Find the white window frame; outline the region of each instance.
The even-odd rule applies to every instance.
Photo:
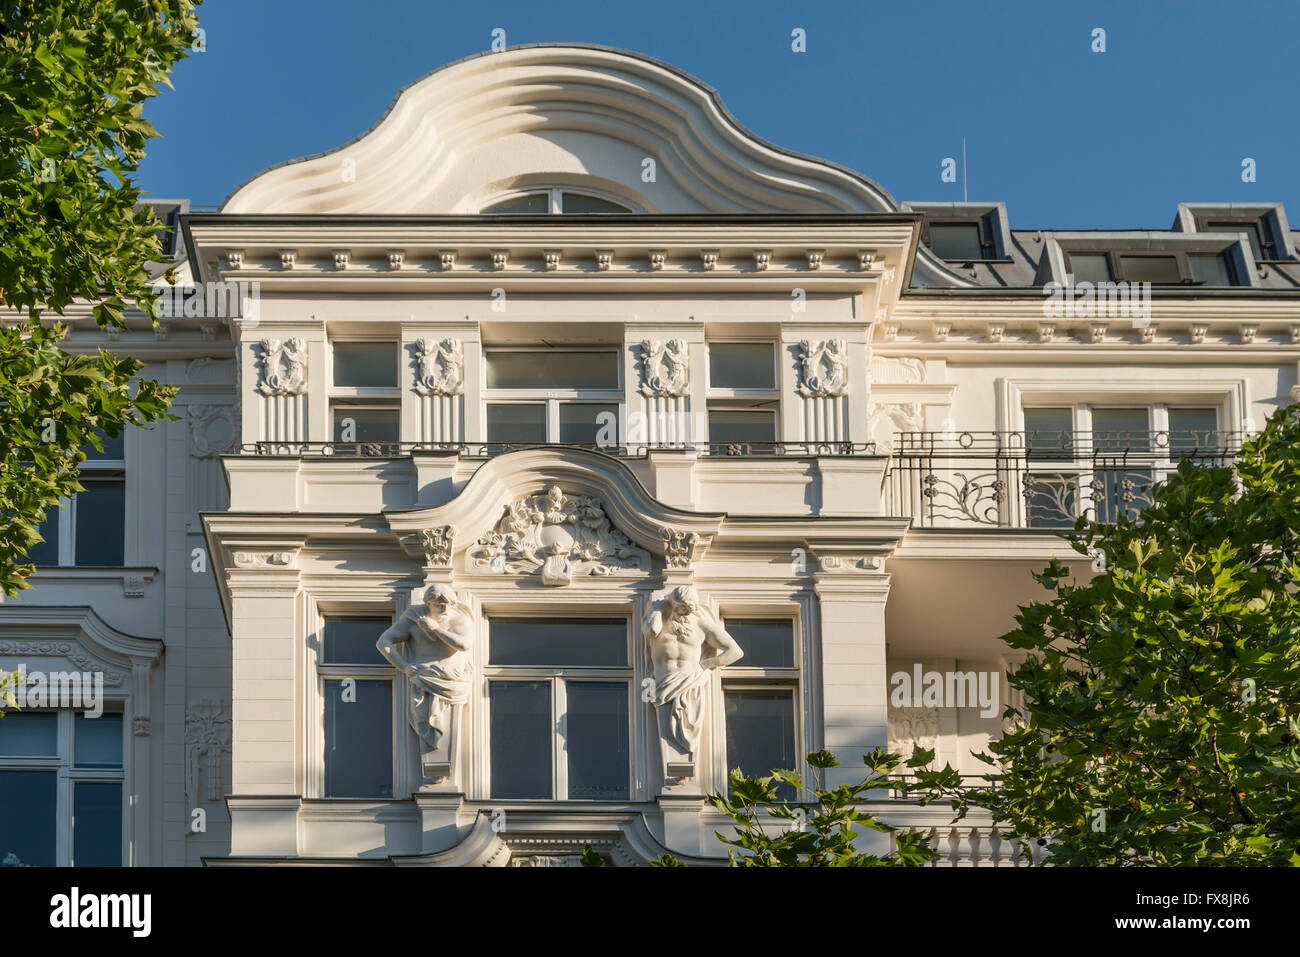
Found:
[[[708,424],[708,413],[712,411],[751,411],[769,413],[773,419],[773,442],[780,443],[782,439],[782,405],[780,355],[779,343],[774,339],[765,337],[721,338],[707,338],[705,355],[706,397],[705,424]],[[716,344],[742,344],[759,343],[771,346],[772,352],[774,389],[714,387],[711,376],[711,347]],[[706,435],[706,443],[714,443],[712,435]]]
[[[41,757],[0,757],[0,770],[57,770],[55,825],[55,866],[76,866],[73,857],[73,831],[74,785],[79,782],[107,782],[120,784],[121,797],[120,820],[121,847],[118,866],[124,866],[128,859],[130,836],[129,808],[131,804],[128,782],[127,768],[131,752],[130,722],[120,701],[115,701],[104,712],[122,716],[122,766],[118,768],[77,768],[75,764],[74,739],[75,709],[37,709],[27,713],[55,713],[58,717],[56,728],[57,756]]]
[[[560,440],[559,408],[562,403],[575,404],[613,404],[618,421],[622,421],[625,414],[624,370],[618,346],[602,344],[567,345],[554,348],[531,345],[485,345],[481,350],[480,382],[487,383],[487,360],[492,353],[517,352],[535,352],[541,354],[558,351],[569,352],[613,353],[615,359],[617,387],[609,389],[549,388],[533,389],[482,389],[480,396],[480,413],[484,431],[483,441],[490,441],[487,431],[487,410],[489,405],[513,404],[524,405],[546,405],[546,435],[540,444],[558,444]]]
[[[328,354],[326,366],[328,428],[331,442],[338,443],[343,441],[336,436],[334,421],[335,410],[345,408],[395,412],[397,416],[399,442],[402,434],[401,385],[404,354],[399,339],[387,336],[363,335],[339,335],[328,337]],[[385,342],[390,344],[397,357],[396,380],[392,387],[363,387],[337,386],[334,381],[334,345],[346,342]]]
[[[725,629],[729,620],[751,620],[784,621],[789,623],[792,643],[791,651],[793,664],[789,667],[753,667],[744,665],[745,659],[721,669],[719,697],[723,706],[723,713],[717,750],[722,767],[721,790],[727,791],[729,784],[726,731],[725,696],[727,691],[788,691],[791,696],[795,758],[795,770],[803,773],[808,749],[803,735],[801,680],[804,642],[798,612],[787,609],[780,612],[724,611],[720,617]]]
[[[479,204],[479,214],[492,215],[528,215],[524,214],[485,213],[488,207],[513,199],[531,195],[548,195],[548,215],[562,215],[562,193],[567,192],[574,193],[614,203],[624,207],[627,214],[636,212],[625,199],[608,193],[581,187],[554,186],[550,187],[522,188],[501,193]]]

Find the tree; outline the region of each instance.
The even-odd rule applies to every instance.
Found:
[[[728,859],[734,867],[836,866],[918,866],[938,856],[920,834],[899,834],[894,854],[884,856],[859,852],[854,845],[861,827],[884,834],[895,831],[862,807],[863,795],[875,790],[897,790],[906,786],[887,777],[903,760],[878,748],[863,758],[869,773],[861,783],[828,789],[822,786],[821,771],[839,765],[836,757],[824,750],[809,754],[806,760],[818,778],[808,787],[796,770],[774,770],[767,776],[751,777],[734,768],[730,774],[731,793],[714,792],[707,800],[736,825],[733,838],[717,833],[717,838],[728,847]],[[811,802],[790,802],[779,793],[782,785],[814,796]],[[582,866],[603,866],[603,862],[588,844],[583,853]],[[683,866],[673,855],[661,855],[653,864],[662,867]],[[786,822],[777,834],[770,833],[774,820]]]
[[[950,796],[960,818],[973,806],[984,807],[1018,837],[1046,844],[1045,862],[1057,865],[1300,865],[1300,725],[1300,463],[1300,406],[1274,414],[1262,433],[1247,443],[1234,469],[1183,462],[1135,521],[1123,519],[1113,525],[1081,520],[1067,537],[1079,553],[1094,556],[1105,571],[1085,583],[1067,581],[1070,572],[1057,560],[1036,578],[1054,597],[1022,607],[1006,643],[1028,655],[1009,680],[1028,702],[1006,714],[1021,724],[978,756],[993,767],[984,786],[963,794],[951,769],[918,775],[933,790],[924,801]]]
[[[60,315],[76,301],[93,303],[93,316],[100,325],[122,325],[129,304],[156,316],[147,264],[162,260],[157,220],[130,181],[155,130],[142,116],[143,105],[196,40],[195,4],[189,0],[66,0],[60,3],[9,3],[0,8],[0,299],[20,322],[0,330],[0,589],[11,596],[25,586],[32,567],[21,560],[40,537],[36,527],[61,498],[82,490],[76,478],[85,443],[100,448],[98,434],[117,436],[127,423],[142,426],[162,418],[175,389],[135,377],[144,365],[135,359],[72,355],[58,347],[67,332],[63,325],[41,326],[44,311]]]

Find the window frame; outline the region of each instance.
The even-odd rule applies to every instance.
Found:
[[[1234,288],[1250,284],[1243,281],[1231,252],[1231,246],[1226,246],[1221,249],[1158,249],[1090,248],[1078,246],[1062,250],[1067,274],[1073,275],[1072,255],[1077,254],[1105,256],[1110,277],[1109,282],[1147,282],[1147,280],[1129,280],[1124,276],[1122,258],[1161,258],[1174,260],[1179,274],[1179,281],[1175,283],[1152,283],[1152,287],[1171,288],[1183,286],[1192,286],[1212,288]],[[1231,281],[1228,286],[1214,286],[1204,281],[1195,279],[1191,263],[1191,256],[1216,255],[1223,261]]]
[[[564,215],[562,194],[566,192],[578,194],[616,204],[625,208],[616,212],[571,214],[569,215],[614,215],[629,214],[637,212],[625,199],[608,193],[583,187],[561,186],[544,186],[540,187],[514,189],[498,194],[478,205],[478,214],[491,216],[532,215]],[[498,212],[487,212],[487,207],[529,195],[548,195],[548,211],[544,214]]]
[[[1253,255],[1254,247],[1250,242],[1246,227],[1253,227],[1259,243],[1260,254],[1256,262],[1267,262],[1288,261],[1284,256],[1280,256],[1278,250],[1279,244],[1271,226],[1268,215],[1262,215],[1252,218],[1227,215],[1221,217],[1205,214],[1197,214],[1194,219],[1197,232],[1238,232],[1247,233],[1246,247]]]
[[[358,451],[365,446],[377,444],[385,448],[396,445],[399,449],[403,434],[402,391],[404,351],[398,337],[349,334],[345,335],[331,335],[327,337],[326,386],[327,407],[326,412],[331,444],[336,446],[355,447]],[[334,379],[334,344],[345,342],[384,342],[390,344],[396,355],[396,381],[392,387],[360,387],[336,385]],[[334,424],[335,410],[350,408],[361,410],[379,410],[397,412],[397,441],[377,443],[357,442],[347,443],[336,437]]]
[[[129,429],[124,426],[122,433],[123,449],[122,458],[116,459],[95,458],[88,453],[87,458],[78,467],[79,474],[92,481],[120,483],[123,493],[122,525],[122,561],[114,565],[83,565],[76,562],[77,518],[79,492],[61,499],[47,512],[47,516],[59,508],[59,525],[55,550],[57,557],[55,564],[38,564],[35,569],[90,568],[112,568],[117,569],[131,567],[128,554],[129,545],[128,536],[129,524],[128,519],[132,513],[127,463],[129,456]]]
[[[494,441],[487,434],[488,406],[510,404],[533,405],[546,405],[546,433],[544,438],[536,444],[547,445],[560,444],[560,430],[559,407],[562,403],[573,404],[602,404],[615,406],[616,419],[623,421],[625,414],[625,372],[619,347],[613,344],[587,343],[554,347],[532,345],[485,345],[480,351],[480,380],[484,385],[480,392],[480,420],[483,424],[483,441]],[[532,389],[518,388],[492,389],[486,388],[488,359],[492,353],[517,352],[533,352],[541,354],[557,351],[613,354],[618,386],[607,389],[559,388],[548,387]],[[514,443],[526,446],[534,443]]]
[[[751,337],[720,337],[706,339],[705,363],[705,426],[708,433],[708,414],[713,411],[751,411],[769,413],[773,419],[773,443],[779,444],[782,440],[782,401],[780,355],[780,345],[775,339],[759,336]],[[711,349],[716,344],[741,344],[756,343],[771,345],[774,388],[739,388],[714,386],[712,382]],[[706,434],[704,439],[711,454],[722,454],[714,452],[714,445],[723,446],[728,443],[714,440],[711,434]]]

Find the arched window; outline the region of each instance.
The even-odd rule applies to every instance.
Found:
[[[611,214],[634,212],[627,205],[594,195],[557,188],[518,193],[491,203],[479,211],[485,214]]]

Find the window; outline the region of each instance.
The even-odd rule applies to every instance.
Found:
[[[491,784],[492,799],[627,800],[630,795],[630,670],[628,654],[628,622],[624,619],[533,619],[495,618],[489,619],[488,690]]]
[[[357,453],[377,451],[386,454],[396,451],[396,445],[400,440],[399,352],[396,341],[362,341],[336,340],[331,343],[332,357],[330,392],[331,435],[334,442],[344,444],[338,451]]]
[[[945,260],[952,261],[972,261],[986,258],[980,222],[967,222],[933,223],[929,224],[929,246],[936,255]]]
[[[518,215],[565,214],[573,215],[592,214],[630,213],[631,209],[624,204],[590,194],[556,188],[517,194],[494,202],[482,208],[480,212],[486,214],[514,214]]]
[[[1230,248],[1218,251],[1174,252],[1142,252],[1087,250],[1065,252],[1066,270],[1074,276],[1075,282],[1148,282],[1154,285],[1195,285],[1222,286],[1241,285]]]
[[[70,710],[8,712],[0,722],[0,863],[39,866],[121,866],[123,862],[123,821],[124,733],[122,713],[106,712],[96,719]]]
[[[773,342],[714,341],[708,344],[709,367],[708,404],[709,450],[711,454],[743,454],[761,450],[777,441],[776,411],[781,400],[777,385],[776,352]]]
[[[1112,276],[1109,265],[1108,256],[1104,253],[1070,253],[1069,259],[1075,282],[1105,282],[1112,281]]]
[[[1150,503],[1153,489],[1183,458],[1204,463],[1222,463],[1226,454],[1226,436],[1218,430],[1219,411],[1213,407],[1175,406],[1161,403],[1141,406],[1115,406],[1091,404],[1024,408],[1025,473],[1023,487],[1026,524],[1030,527],[1070,527],[1081,511],[1090,511],[1098,520],[1112,522],[1123,515],[1133,518]]]
[[[96,430],[103,450],[96,450],[90,442],[81,447],[87,458],[80,466],[80,481],[84,490],[47,513],[38,530],[44,540],[29,551],[28,559],[38,566],[122,567],[125,563],[126,489],[124,434],[110,437]]]
[[[322,796],[348,798],[392,798],[394,774],[392,666],[379,652],[376,644],[380,634],[393,623],[390,617],[336,617],[324,619],[318,669],[324,703],[324,779]]]
[[[1276,246],[1264,218],[1257,219],[1228,221],[1218,220],[1204,220],[1199,227],[1201,231],[1214,232],[1245,233],[1251,248],[1252,254],[1256,261],[1277,259]]]
[[[618,350],[611,348],[582,349],[490,349],[485,352],[485,418],[488,443],[525,444],[555,443],[585,445],[618,446],[619,407],[622,397]]]
[[[802,765],[797,746],[797,707],[798,670],[796,660],[794,620],[738,618],[727,616],[723,625],[741,647],[745,657],[724,669],[723,682],[727,769],[740,768],[747,776],[766,775],[774,769],[799,769]],[[797,800],[792,788],[782,784],[777,790],[786,800]]]
[[[709,346],[709,389],[760,390],[773,390],[777,389],[774,349],[771,342],[711,342]]]

